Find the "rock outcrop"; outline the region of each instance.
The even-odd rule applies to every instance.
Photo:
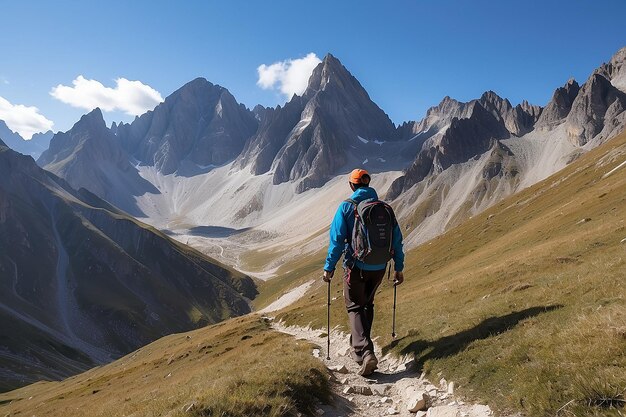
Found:
[[[605,124],[605,120],[612,121],[621,113],[626,109],[626,94],[612,85],[609,79],[597,72],[595,72],[581,88],[572,105],[571,110],[566,118],[565,125],[569,139],[577,146],[583,146],[603,131]]]
[[[203,167],[221,165],[234,159],[242,150],[249,137],[255,133],[258,123],[254,113],[239,104],[228,90],[218,85],[214,85],[203,78],[197,78],[173,93],[154,109],[141,116],[130,124],[121,124],[115,127],[116,135],[122,147],[131,155],[142,163],[155,167],[164,174],[174,173],[186,164]]]
[[[615,53],[609,62],[602,65],[595,71],[596,74],[600,74],[610,81],[613,86],[626,93],[626,47],[622,47],[617,53]]]
[[[401,193],[427,177],[442,172],[453,165],[468,161],[471,158],[484,153],[494,146],[495,141],[509,137],[510,133],[506,128],[500,113],[494,113],[486,109],[480,101],[473,101],[463,106],[463,114],[468,115],[463,118],[454,117],[444,129],[426,140],[414,161],[406,171],[404,175],[395,180],[387,194],[387,198],[392,199],[398,197]]]
[[[572,105],[580,89],[579,85],[574,79],[570,79],[564,86],[556,89],[550,101],[544,109],[537,122],[536,127],[543,130],[549,130],[564,122],[572,107]]]

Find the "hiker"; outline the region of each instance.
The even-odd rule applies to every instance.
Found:
[[[352,347],[352,357],[361,367],[358,373],[363,376],[370,375],[377,367],[378,361],[374,353],[374,346],[370,336],[374,315],[374,296],[385,274],[389,259],[394,259],[394,284],[399,286],[403,281],[404,254],[401,231],[390,207],[379,201],[376,191],[369,186],[371,178],[367,171],[362,169],[355,169],[350,173],[349,184],[353,192],[349,199],[342,202],[339,206],[330,227],[330,242],[322,279],[330,284],[337,262],[344,253],[344,296],[349,318],[351,330],[350,342]],[[371,202],[376,202],[376,209],[371,210],[382,223],[369,223],[361,218],[357,219],[360,210]],[[376,233],[370,235],[371,239],[361,239],[362,234],[354,235],[356,221],[370,229],[377,226]],[[367,241],[371,241],[371,252],[365,257],[362,245],[367,246]],[[366,213],[366,217],[371,219],[370,215]]]

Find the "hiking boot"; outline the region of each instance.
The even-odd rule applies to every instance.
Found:
[[[372,374],[377,368],[378,360],[374,354],[367,350],[363,356],[363,359],[361,367],[357,373],[362,376],[367,376]]]

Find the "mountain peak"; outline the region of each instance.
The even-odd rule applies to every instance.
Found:
[[[487,90],[489,91],[484,92],[479,100],[482,105],[490,104],[494,105],[499,108],[503,106],[510,109],[511,105],[508,99],[504,99],[495,92],[491,90]]]
[[[104,119],[103,114],[100,108],[96,106],[96,108],[81,117],[78,122],[75,123],[71,130],[72,131],[83,130],[96,131],[100,132],[104,130],[108,130],[106,123]]]
[[[330,53],[327,53],[323,59],[322,62],[324,65],[342,65],[340,61],[340,60]]]
[[[610,61],[610,63],[615,65],[616,64],[626,62],[626,46],[624,46],[616,52],[613,56]]]

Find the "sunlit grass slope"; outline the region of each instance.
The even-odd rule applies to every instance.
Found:
[[[269,329],[269,324],[255,316],[235,319],[194,331],[165,337],[105,366],[94,369],[61,382],[42,382],[0,395],[0,415],[77,416],[268,416],[296,415],[300,412],[310,412],[315,401],[328,400],[329,393],[327,372],[321,362],[311,356],[311,346]]]
[[[567,413],[571,415],[618,414],[614,406],[623,406],[626,381],[626,241],[626,166],[615,169],[626,160],[626,134],[622,134],[604,145],[588,153],[559,173],[505,200],[483,213],[409,253],[407,258],[406,283],[398,288],[398,340],[391,341],[392,286],[385,281],[376,300],[377,318],[374,331],[385,352],[414,355],[419,366],[438,382],[439,374],[456,382],[460,393],[472,399],[479,399],[500,410],[518,411],[537,416]],[[321,284],[313,297],[303,299],[278,316],[288,322],[326,327],[326,288]],[[332,322],[346,326],[347,322],[339,279],[333,282]],[[320,269],[310,277],[320,276],[323,259],[315,259]]]

